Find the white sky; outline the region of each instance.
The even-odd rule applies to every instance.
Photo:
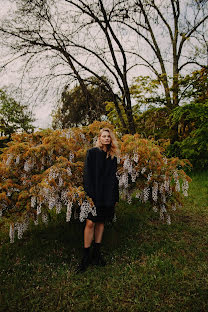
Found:
[[[21,95],[18,94],[21,103],[29,103],[32,109],[37,120],[34,124],[36,127],[45,128],[50,127],[52,120],[50,115],[53,109],[57,102],[58,98],[55,90],[50,90],[50,92],[46,99],[40,99],[40,97],[34,102],[35,94],[33,94],[31,99],[31,94],[30,90],[33,86],[26,74],[23,81],[21,81],[22,75],[21,66],[24,66],[24,61],[18,60],[5,68],[7,69],[0,73],[0,88],[4,88],[8,89],[13,96],[13,90],[18,87],[21,91]],[[0,15],[0,20],[11,11],[13,7],[9,0],[0,0],[0,8],[1,6]],[[135,77],[139,75],[145,75],[149,73],[147,71],[143,66],[138,73],[138,68],[134,68],[131,72],[131,77]],[[33,76],[40,73],[44,72],[44,63],[39,64],[37,63],[33,69],[31,75]],[[0,65],[4,64],[6,58],[0,60]],[[127,43],[129,39],[123,32],[123,38],[126,37]],[[13,3],[15,9],[15,0]],[[58,85],[57,88],[58,91]]]
[[[21,97],[19,94],[20,101],[23,103],[30,103],[36,118],[35,126],[42,128],[46,128],[50,126],[51,122],[50,114],[53,108],[57,101],[57,96],[56,92],[58,89],[58,85],[54,84],[50,89],[50,91],[45,100],[38,97],[35,103],[35,94],[32,95],[30,91],[33,89],[33,84],[29,78],[32,78],[26,74],[23,81],[21,81],[22,74],[21,73],[21,67],[25,64],[21,61],[15,61],[2,72],[0,72],[0,88],[7,88],[12,91],[14,89],[18,87],[22,90]],[[11,11],[10,0],[0,0],[0,19]],[[46,63],[42,63],[41,61],[36,64],[32,70],[32,76],[41,74],[47,73],[47,68]],[[131,73],[131,77],[135,77],[141,75],[147,75],[148,71],[143,67],[136,67]],[[136,44],[138,49],[138,44],[140,44],[139,49],[142,50],[141,42],[138,43],[135,37],[135,41],[130,38],[122,32],[122,38],[128,42],[132,42]],[[0,66],[4,63],[5,59],[0,58]],[[167,40],[163,40],[162,45],[168,44]],[[41,86],[43,91],[45,86]],[[63,79],[62,81],[62,86],[64,86]],[[12,2],[15,3],[15,1]],[[5,56],[5,50],[4,53]]]
[[[46,128],[50,127],[52,119],[50,116],[53,106],[56,102],[56,98],[51,98],[51,101],[49,101],[43,105],[42,105],[41,101],[37,101],[37,103],[31,103],[31,107],[33,111],[36,122],[33,124],[37,127],[42,128]],[[20,81],[23,74],[17,69],[24,64],[20,61],[16,61],[9,66],[2,72],[0,72],[0,88],[8,88],[10,91],[17,87],[20,87]],[[9,13],[12,8],[9,0],[0,0],[0,20],[4,15]],[[23,97],[22,102],[30,103],[30,100],[24,96],[28,93],[29,87],[33,87],[25,81],[25,84],[23,81],[22,97],[20,95],[20,99]],[[37,67],[38,69],[38,64]]]

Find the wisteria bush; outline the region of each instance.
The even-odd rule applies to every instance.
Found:
[[[83,167],[87,149],[94,145],[99,131],[102,127],[107,126],[113,129],[112,125],[105,122],[96,122],[86,127],[61,130],[45,130],[30,134],[13,134],[12,140],[2,152],[0,166],[0,212],[1,220],[7,220],[10,224],[10,241],[14,243],[15,235],[20,239],[32,220],[36,225],[40,220],[47,224],[49,211],[53,209],[59,214],[62,210],[66,212],[66,222],[70,221],[72,214],[82,222],[86,219],[89,212],[96,216],[96,209],[92,201],[85,193],[83,187]],[[189,163],[175,158],[168,159],[163,156],[161,148],[152,141],[141,139],[138,134],[123,136],[119,141],[121,153],[118,159],[118,166],[117,177],[119,181],[120,193],[129,204],[135,192],[137,197],[143,202],[151,201],[154,210],[159,212],[160,218],[170,223],[171,212],[175,210],[177,205],[182,203],[182,195],[187,196],[189,178],[181,168]]]
[[[117,172],[117,176],[119,180],[119,187],[124,199],[126,199],[128,203],[131,203],[132,195],[135,194],[135,197],[140,199],[144,203],[148,201],[150,202],[154,211],[159,213],[160,219],[166,221],[169,225],[171,222],[171,213],[176,210],[177,205],[182,205],[182,196],[188,196],[188,183],[191,179],[187,175],[182,168],[191,166],[190,165],[189,161],[176,158],[166,158],[163,154],[162,148],[155,144],[153,140],[142,139],[138,134],[134,135],[126,135],[122,137],[121,144],[121,156],[119,168]]]

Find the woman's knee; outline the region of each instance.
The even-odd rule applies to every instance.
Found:
[[[95,223],[92,221],[88,219],[86,221],[86,228],[90,229],[94,229]]]

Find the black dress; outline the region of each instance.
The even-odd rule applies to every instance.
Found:
[[[107,154],[108,153],[95,146],[87,151],[84,167],[84,172],[83,179],[84,189],[86,193],[93,201],[95,205],[96,209],[97,216],[93,216],[90,212],[87,218],[95,222],[99,222],[112,221],[115,211],[115,203],[119,201],[119,197],[118,180],[116,176],[117,166],[117,159],[115,156],[112,160],[110,155],[106,158]]]

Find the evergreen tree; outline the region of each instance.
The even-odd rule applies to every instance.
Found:
[[[6,136],[10,139],[12,133],[24,131],[28,133],[34,132],[33,131],[35,127],[31,124],[33,123],[35,119],[33,118],[32,113],[29,109],[27,105],[24,105],[19,103],[14,99],[7,94],[4,90],[0,89],[0,132],[1,136]]]

